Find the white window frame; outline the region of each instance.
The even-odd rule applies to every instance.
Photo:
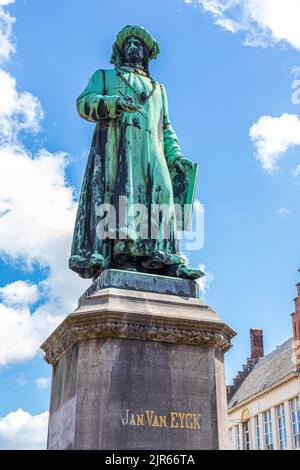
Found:
[[[235,444],[236,450],[241,450],[241,443],[240,428],[239,424],[235,426]]]
[[[255,437],[255,443],[257,451],[262,449],[262,437],[260,425],[260,419],[259,415],[255,415],[254,418]]]
[[[250,420],[249,420],[242,422],[242,426],[243,444],[243,450],[251,450],[251,445],[250,426]]]
[[[288,445],[287,442],[287,431],[286,420],[284,403],[280,403],[282,404],[277,405],[275,410],[276,414],[277,431],[278,439],[278,445],[280,450],[287,450]]]
[[[300,448],[300,400],[298,395],[297,397],[295,397],[289,401],[290,410],[291,426],[292,436],[293,448]]]
[[[271,409],[267,410],[263,413],[264,440],[265,448],[267,450],[274,450],[273,430],[272,423],[272,416]]]

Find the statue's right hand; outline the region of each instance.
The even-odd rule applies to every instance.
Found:
[[[127,99],[120,97],[117,100],[117,108],[122,111],[126,112],[133,113],[137,112],[139,109],[139,107],[135,105],[133,100],[131,96],[130,98],[128,95],[128,99]]]

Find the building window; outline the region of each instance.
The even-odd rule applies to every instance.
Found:
[[[236,450],[241,450],[240,432],[240,429],[238,424],[236,427],[235,425],[235,434],[236,446]]]
[[[255,426],[256,444],[256,449],[260,450],[261,448],[261,438],[260,429],[259,416],[255,416],[254,419]]]
[[[290,401],[291,420],[292,424],[293,441],[293,445],[295,449],[300,447],[300,404],[299,399],[298,397],[291,400]]]
[[[273,450],[274,446],[273,445],[273,438],[272,425],[271,410],[269,410],[263,413],[264,427],[265,446],[266,450]]]
[[[244,422],[242,426],[243,426],[243,450],[250,450],[250,437],[249,424],[249,420],[245,422]]]
[[[282,404],[276,407],[277,425],[279,440],[279,446],[280,450],[284,450],[287,449],[287,437],[286,424],[285,413],[284,404]]]

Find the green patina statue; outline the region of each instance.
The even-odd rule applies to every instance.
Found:
[[[111,62],[115,68],[108,70],[97,70],[90,79],[88,85],[77,100],[77,109],[81,117],[96,124],[90,153],[81,190],[69,266],[83,278],[95,278],[104,270],[110,268],[143,272],[192,279],[199,278],[204,274],[199,270],[189,268],[180,253],[177,232],[181,219],[190,219],[196,182],[197,166],[182,156],[176,135],[170,123],[165,87],[151,77],[149,70],[149,61],[156,58],[160,51],[158,42],[141,26],[127,26],[119,32],[113,47]],[[178,206],[184,210],[184,204],[188,205],[187,214],[178,214]]]

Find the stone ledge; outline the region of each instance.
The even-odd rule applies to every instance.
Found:
[[[134,291],[119,289],[107,288],[93,294],[85,299],[72,315],[110,311],[122,313],[135,313],[139,315],[165,317],[167,317],[173,320],[176,318],[182,318],[190,320],[205,320],[223,323],[221,320],[211,308],[204,304],[203,300],[192,298],[188,298],[171,295]]]
[[[42,350],[46,353],[45,359],[48,363],[55,364],[76,342],[97,338],[109,338],[132,339],[147,341],[154,341],[212,347],[224,352],[231,348],[231,339],[235,336],[235,332],[221,321],[215,313],[199,299],[184,299],[170,295],[141,293],[134,291],[127,291],[116,289],[105,289],[87,298],[84,306],[83,305],[65,319],[62,323],[41,346]]]
[[[150,274],[112,269],[107,269],[99,276],[79,299],[79,307],[90,296],[96,292],[108,288],[114,288],[133,291],[139,291],[180,296],[191,298],[199,298],[199,287],[196,281],[159,275]]]

